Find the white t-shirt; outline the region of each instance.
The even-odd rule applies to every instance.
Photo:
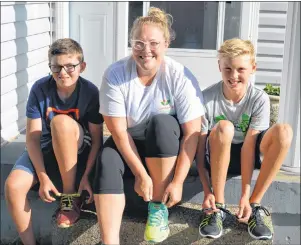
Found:
[[[152,116],[158,114],[165,114],[176,115],[180,124],[190,121],[204,115],[203,102],[202,94],[196,79],[188,69],[179,63],[167,57],[165,57],[151,85],[147,86],[142,85],[138,77],[136,63],[131,56],[129,56],[109,66],[104,74],[102,84],[100,88],[100,113],[106,116],[121,117],[126,117],[128,129],[134,127],[143,123],[147,123]]]

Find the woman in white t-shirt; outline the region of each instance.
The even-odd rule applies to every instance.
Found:
[[[195,155],[201,124],[201,117],[204,113],[202,103],[202,95],[197,80],[187,68],[164,55],[172,38],[170,16],[157,8],[150,8],[148,16],[137,18],[132,27],[130,38],[132,49],[132,55],[112,64],[105,72],[100,90],[100,112],[104,117],[105,122],[112,135],[105,143],[97,161],[96,175],[94,185],[94,195],[103,244],[119,244],[119,233],[125,202],[123,183],[123,176],[128,172],[133,174],[135,178],[135,191],[149,204],[148,208],[149,212],[144,236],[146,241],[160,242],[167,238],[169,233],[168,222],[168,208],[181,201],[183,184]]]

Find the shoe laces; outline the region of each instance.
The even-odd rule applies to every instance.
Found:
[[[266,215],[266,216],[270,216],[270,213],[265,207],[261,206],[255,206],[252,211],[252,215],[254,218],[257,225],[265,225],[263,218],[261,215],[260,210],[263,210]]]
[[[205,216],[202,223],[205,222],[208,224],[212,222],[216,222],[219,217],[222,221],[226,218],[225,217],[223,214],[219,214],[220,212],[221,211],[228,214],[232,216],[234,215],[231,212],[225,208],[221,207],[217,207],[220,211],[214,212],[210,214],[208,214],[204,211],[214,210],[212,208],[208,208],[202,209],[202,213],[203,211],[205,214]]]
[[[148,219],[149,225],[152,226],[159,226],[161,223],[162,219],[164,219],[165,214],[165,210],[162,209],[150,208]]]
[[[61,200],[60,204],[61,204],[60,206],[61,210],[65,211],[69,211],[73,210],[73,206],[74,198],[76,198],[80,197],[80,194],[78,193],[74,193],[76,194],[62,194],[61,196]]]

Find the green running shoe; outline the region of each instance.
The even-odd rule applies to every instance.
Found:
[[[258,204],[252,203],[251,205],[252,209],[252,213],[248,221],[248,231],[251,237],[258,240],[267,240],[272,239],[273,235],[268,223],[266,217],[270,215],[269,211],[264,207]]]
[[[231,214],[226,208],[225,204],[216,203],[216,208],[221,209],[217,212],[215,212],[211,214],[208,214],[204,211],[210,210],[212,209],[203,209],[202,212],[201,221],[199,227],[199,232],[202,237],[213,238],[215,239],[220,237],[222,235],[223,231],[223,221],[225,220],[226,214],[226,213]]]
[[[168,224],[168,210],[166,206],[164,204],[160,203],[153,202],[149,202],[148,207],[148,217],[145,230],[144,237],[145,241],[152,242],[156,243],[161,242],[167,238],[170,232]]]

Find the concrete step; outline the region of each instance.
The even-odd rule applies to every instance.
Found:
[[[280,171],[277,175],[275,180],[266,193],[263,199],[262,204],[269,207],[276,214],[277,220],[276,227],[279,227],[279,232],[276,232],[277,237],[276,244],[300,244],[300,176],[286,172]],[[4,199],[4,195],[3,191],[4,183],[14,163],[24,150],[25,144],[25,135],[23,132],[15,141],[8,144],[1,148],[1,244],[8,244],[18,239],[18,235],[7,209]],[[29,197],[33,210],[33,224],[36,235],[42,239],[42,244],[47,241],[51,241],[53,237],[52,233],[53,229],[50,222],[52,216],[57,206],[57,203],[50,204],[42,203],[36,192],[30,192]],[[135,211],[139,210],[142,214],[134,221],[125,217],[124,224],[133,224],[134,230],[138,234],[134,236],[143,239],[143,230],[147,211],[147,207],[141,198],[139,198],[133,189],[134,183],[134,179],[125,179],[125,189],[127,200],[127,206],[134,207]],[[183,195],[183,203],[200,204],[203,200],[203,191],[195,165],[193,165],[184,184]],[[236,205],[239,201],[241,190],[241,176],[233,176],[228,178],[225,190],[225,199],[228,204]],[[79,226],[82,231],[90,229],[97,229],[95,216],[93,221],[84,219],[80,222],[89,222]],[[184,229],[176,233],[169,238],[175,237],[179,234],[199,234],[191,231],[197,227],[189,226],[189,228]],[[259,172],[254,171],[251,184],[253,188]],[[89,232],[80,233],[83,237],[93,238]],[[122,240],[127,241],[124,235]],[[171,209],[171,222],[173,219]],[[197,217],[190,217],[193,220]],[[80,237],[79,233],[75,237]],[[212,240],[210,244],[215,244]],[[188,217],[183,220],[189,220]],[[136,217],[132,215],[128,217]]]
[[[268,245],[272,244],[272,240],[262,241],[252,239],[247,231],[247,225],[238,223],[233,216],[227,216],[227,217],[224,223],[224,232],[223,236],[217,239],[212,239],[202,238],[199,234],[198,229],[200,218],[201,205],[185,203],[170,209],[169,221],[170,233],[169,237],[164,241],[158,244],[175,245],[184,245],[188,244],[199,245],[227,244],[238,245],[244,244],[255,245]],[[48,235],[40,238],[41,244],[50,245],[96,245],[101,244],[99,229],[96,216],[90,213],[85,213],[77,224],[68,229],[60,229],[55,225],[55,221],[53,218],[52,220]],[[146,220],[146,212],[138,211],[138,212],[133,209],[126,209],[121,228],[121,245],[147,245],[152,243],[145,242],[143,237]],[[229,210],[234,214],[237,210],[237,206],[228,206]],[[271,217],[270,219],[269,219],[272,224]]]

